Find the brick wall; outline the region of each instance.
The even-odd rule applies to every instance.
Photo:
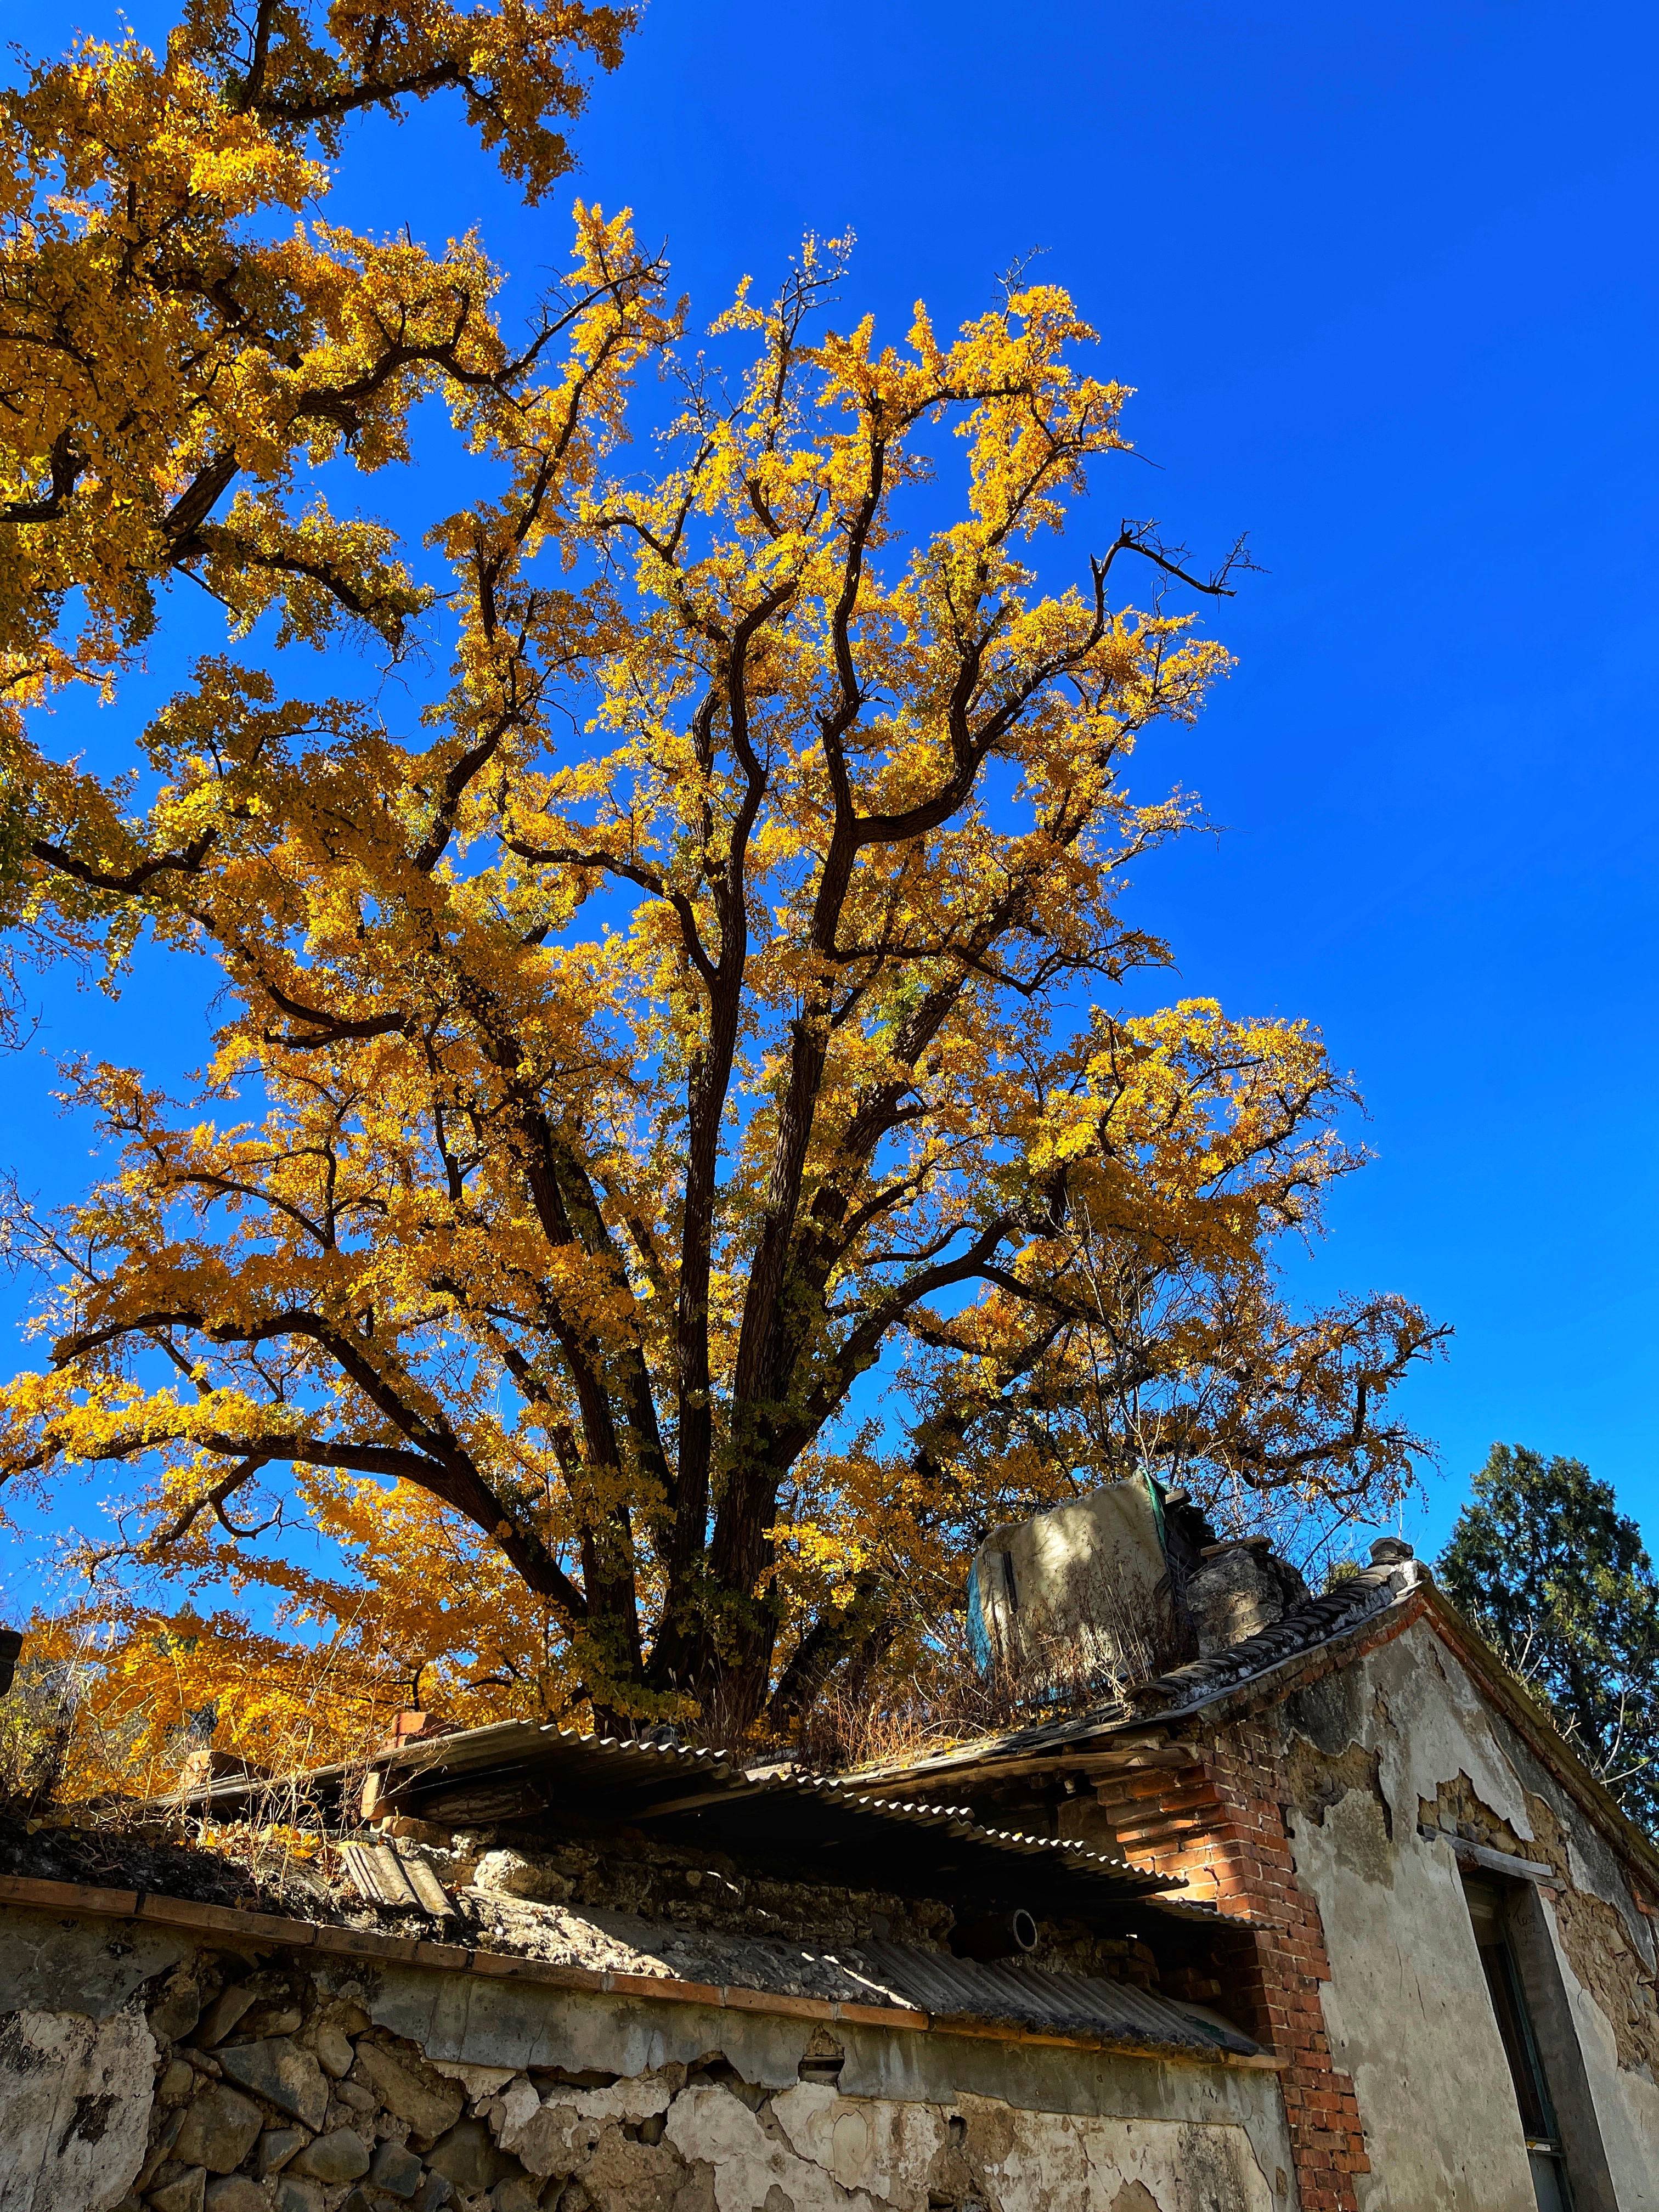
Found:
[[[1247,1717],[1209,1739],[1181,1743],[1187,1762],[1176,1765],[1166,1751],[1157,1763],[1115,1776],[1097,1786],[1098,1803],[1125,1854],[1137,1865],[1181,1876],[1224,1912],[1249,1923],[1249,1940],[1236,1946],[1225,2002],[1255,2036],[1286,2061],[1281,2079],[1303,2212],[1358,2212],[1352,2175],[1370,2170],[1352,2080],[1332,2064],[1320,1992],[1331,1973],[1316,1905],[1297,1880],[1283,1808],[1286,1797],[1268,1735],[1259,1720]]]

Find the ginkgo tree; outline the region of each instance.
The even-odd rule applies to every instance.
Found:
[[[837,250],[810,245],[769,305],[743,292],[696,352],[627,220],[578,207],[572,272],[524,344],[506,341],[482,252],[468,246],[465,315],[374,387],[374,428],[304,407],[284,420],[396,459],[417,396],[441,392],[477,481],[471,502],[431,517],[424,556],[353,519],[284,519],[288,463],[274,459],[233,507],[221,586],[238,623],[269,615],[271,664],[215,656],[140,735],[136,785],[27,751],[18,912],[42,936],[122,961],[142,931],[169,957],[216,963],[222,1011],[198,1097],[170,1100],[138,1068],[80,1065],[65,1080],[111,1148],[106,1178],[58,1214],[18,1206],[15,1232],[48,1270],[48,1363],[7,1388],[0,1459],[14,1485],[93,1463],[123,1471],[130,1557],[184,1577],[242,1574],[337,1625],[355,1607],[408,1671],[441,1662],[465,1711],[528,1705],[628,1727],[668,1717],[738,1738],[789,1727],[838,1672],[878,1666],[959,1589],[965,1550],[994,1521],[1141,1465],[1210,1497],[1230,1486],[1381,1511],[1409,1484],[1420,1446],[1389,1397],[1437,1332],[1398,1297],[1298,1316],[1278,1285],[1276,1244],[1316,1225],[1322,1193],[1359,1162],[1336,1129],[1352,1088],[1304,1024],[1231,1018],[1208,1000],[1132,1012],[1129,980],[1168,956],[1121,911],[1125,870],[1191,818],[1187,801],[1131,796],[1124,765],[1149,728],[1188,721],[1226,660],[1190,610],[1231,588],[1138,523],[1109,529],[1065,589],[1044,589],[1037,567],[1097,471],[1125,450],[1125,389],[1089,371],[1093,335],[1062,289],[1018,276],[952,338],[919,307],[902,343],[836,318]],[[289,640],[396,606],[449,670],[403,727],[373,698],[301,696]],[[164,547],[152,529],[78,646],[43,574],[19,585],[19,653],[107,654],[135,631]],[[528,95],[485,94],[466,96],[532,186],[552,173]],[[234,18],[202,0],[184,46],[222,58],[214,135],[252,114],[224,57]],[[252,1540],[297,1515],[343,1547],[343,1581]],[[177,428],[132,465],[155,502],[205,465]],[[317,323],[296,376],[363,377],[355,341]],[[550,9],[536,21],[607,57],[617,18]],[[69,416],[68,505],[102,483],[94,435]],[[333,111],[313,92],[289,94],[295,161]],[[373,82],[367,16],[340,9],[357,83]],[[373,295],[382,264],[335,240],[332,264]],[[140,64],[125,47],[76,64],[109,85]],[[53,539],[67,577],[97,538]],[[296,40],[303,10],[258,11]]]

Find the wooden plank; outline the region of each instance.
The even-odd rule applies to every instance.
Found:
[[[608,1991],[626,1996],[719,2007],[722,2002],[723,1992],[718,1986],[684,1981],[672,1978],[635,1974],[612,1970],[605,1975],[605,1986]]]
[[[262,1914],[239,1908],[223,1907],[149,1893],[139,1899],[137,1917],[165,1924],[276,1943],[293,1948],[309,1948],[315,1941],[314,1923]]]
[[[608,1987],[608,1978],[603,1971],[566,1966],[517,1954],[480,1950],[471,1953],[470,1971],[477,1975],[520,1979],[555,1987],[599,1993]]]
[[[97,1917],[133,1917],[137,1913],[140,1899],[137,1892],[76,1885],[19,1876],[3,1876],[0,1878],[0,1899],[23,1905],[33,1905],[51,1910],[77,1909]]]
[[[412,1939],[389,1936],[376,1932],[331,1924],[319,1924],[315,1932],[316,1948],[330,1954],[354,1957],[369,1957],[413,1961],[421,1946]]]
[[[906,2029],[913,2032],[927,2029],[928,2014],[906,2008],[887,2007],[840,2000],[832,2006],[835,2019],[850,2024],[866,2025],[888,2030]]]
[[[833,2017],[832,2003],[826,2000],[751,1990],[727,1985],[722,1993],[726,2008],[828,2022]]]
[[[1464,1869],[1479,1869],[1540,1884],[1556,1883],[1560,1878],[1552,1866],[1468,1841],[1460,1837],[1450,1838],[1459,1866]]]

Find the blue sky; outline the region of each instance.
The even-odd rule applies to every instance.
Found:
[[[845,312],[870,308],[896,337],[918,295],[945,325],[985,304],[996,272],[1037,246],[1102,331],[1101,367],[1139,390],[1126,426],[1157,472],[1128,463],[1067,541],[1078,562],[1127,513],[1153,512],[1203,555],[1247,529],[1262,565],[1218,624],[1240,663],[1200,727],[1148,749],[1143,787],[1194,786],[1224,830],[1141,869],[1133,913],[1175,942],[1183,990],[1316,1020],[1368,1097],[1376,1164],[1342,1191],[1305,1280],[1310,1295],[1397,1288],[1457,1328],[1450,1358],[1412,1386],[1411,1414],[1438,1442],[1445,1475],[1406,1527],[1425,1549],[1441,1541],[1468,1473],[1496,1437],[1583,1456],[1659,1542],[1659,1479],[1647,1429],[1653,1383],[1655,805],[1650,663],[1655,646],[1655,19],[1635,7],[1081,5],[1018,10],[968,0],[762,6],[754,0],[654,0],[629,61],[577,128],[584,196],[631,205],[707,320],[746,271],[764,287],[807,229],[858,234]],[[529,214],[434,117],[375,137],[344,213],[433,240],[477,219],[495,255],[527,284],[565,254],[567,202]],[[194,1011],[171,982],[142,973],[119,1009],[53,988],[33,1046],[0,1066],[0,1097],[24,1183],[50,1196],[76,1186],[85,1146],[46,1110],[47,1053],[194,1057]],[[114,14],[85,3],[59,23],[109,29]]]

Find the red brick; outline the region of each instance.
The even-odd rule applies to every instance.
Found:
[[[1261,1729],[1248,1720],[1228,1745],[1194,1745],[1194,1767],[1164,1774],[1159,1789],[1121,1787],[1104,1806],[1127,1856],[1134,1864],[1180,1875],[1224,1914],[1255,1923],[1254,1960],[1238,1974],[1238,1997],[1249,2007],[1255,2032],[1287,2062],[1280,2077],[1304,2212],[1358,2212],[1351,2174],[1370,2170],[1352,2081],[1331,2065],[1320,1989],[1331,1972],[1316,1905],[1298,1882],[1281,1809],[1285,1796],[1268,1742]]]

